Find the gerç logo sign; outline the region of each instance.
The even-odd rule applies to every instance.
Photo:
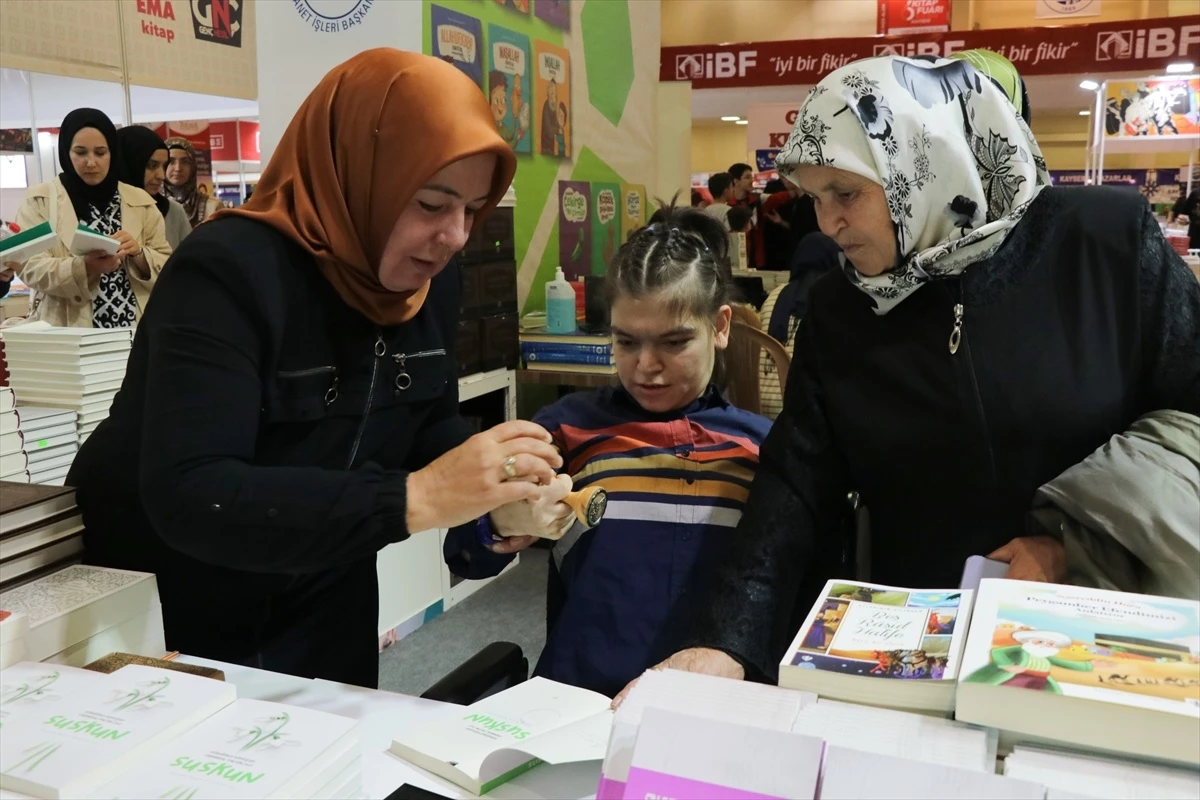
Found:
[[[235,47],[241,47],[242,17],[242,0],[191,0],[191,5],[194,35],[198,40]]]
[[[290,0],[303,21],[310,25],[317,33],[338,33],[346,31],[362,22],[376,0]]]

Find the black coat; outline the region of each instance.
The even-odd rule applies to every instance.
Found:
[[[692,644],[723,649],[742,660],[751,676],[771,678],[796,629],[827,578],[853,578],[844,521],[847,492],[859,491],[871,513],[871,581],[914,588],[955,588],[968,556],[984,555],[1026,532],[1025,520],[1037,488],[1087,456],[1143,413],[1164,407],[1200,414],[1200,284],[1168,246],[1142,197],[1119,188],[1046,188],[996,253],[968,268],[961,278],[925,284],[883,317],[874,314],[870,299],[836,272],[816,282],[800,330],[782,413],[762,449],[758,472],[722,578],[716,583],[714,601],[694,632]],[[956,303],[964,304],[962,344],[955,355],[948,352]]]
[[[471,433],[458,413],[453,349],[459,292],[457,268],[451,266],[435,279],[422,310],[406,324],[379,330],[340,300],[306,252],[269,226],[233,217],[205,224],[185,240],[164,270],[137,330],[126,376],[108,417],[86,442],[69,475],[84,516],[88,563],[157,573],[168,647],[191,654],[372,687],[377,683],[377,550],[408,537],[406,526],[406,475],[464,441]],[[479,546],[469,525],[447,537],[446,555],[452,569],[469,578],[497,558]]]

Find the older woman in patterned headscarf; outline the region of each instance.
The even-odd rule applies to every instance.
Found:
[[[956,587],[967,557],[983,554],[1009,563],[1009,578],[1061,582],[1065,577],[1064,546],[1052,536],[1028,536],[1025,521],[1038,488],[1082,460],[1142,415],[1165,407],[1200,415],[1200,285],[1168,246],[1144,199],[1120,188],[1052,188],[1038,144],[1007,93],[968,60],[882,58],[857,62],[831,73],[812,90],[777,161],[780,174],[813,198],[821,230],[841,247],[840,268],[816,281],[800,326],[783,411],[764,445],[749,501],[707,608],[687,649],[665,662],[671,667],[733,676],[772,678],[795,632],[796,612],[809,609],[828,579],[855,576],[854,544],[844,535],[848,493],[857,492],[870,510],[870,551],[858,553],[859,578],[913,588]],[[812,666],[837,670],[840,660],[809,652]]]

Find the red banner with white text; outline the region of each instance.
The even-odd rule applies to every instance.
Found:
[[[1161,71],[1171,62],[1183,60],[1200,61],[1200,14],[1182,17],[1050,27],[925,33],[895,36],[663,47],[660,58],[660,81],[691,81],[694,88],[710,88],[813,84],[832,71],[859,59],[883,55],[923,55],[946,56],[962,50],[984,48],[1003,54],[1014,63],[1022,75],[1077,74],[1099,74],[1130,71]]]
[[[877,0],[877,34],[903,34],[950,31],[951,19],[951,0]]]

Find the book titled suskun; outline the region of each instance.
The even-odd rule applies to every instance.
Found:
[[[972,592],[961,590],[918,590],[840,580],[828,581],[780,666],[779,686],[810,691],[824,697],[885,707],[949,715],[954,710],[955,686],[972,606]]]
[[[611,727],[610,697],[537,677],[466,707],[447,712],[445,718],[428,727],[412,731],[394,741],[390,752],[480,795],[543,763],[557,764],[602,759]]]
[[[962,720],[1001,729],[1003,742],[1048,741],[1145,758],[1184,763],[1194,768],[1200,748],[1200,602],[1087,588],[986,578],[981,582],[957,691],[956,716]]]
[[[357,774],[361,758],[358,747],[358,721],[323,712],[253,699],[239,699],[136,763],[96,795],[117,800],[151,797],[233,799],[300,798],[318,796],[325,789],[335,789]]]
[[[78,797],[88,795],[151,750],[192,727],[235,700],[237,691],[231,684],[132,664],[32,713],[22,713],[6,723],[0,741],[0,788],[46,798]]]

